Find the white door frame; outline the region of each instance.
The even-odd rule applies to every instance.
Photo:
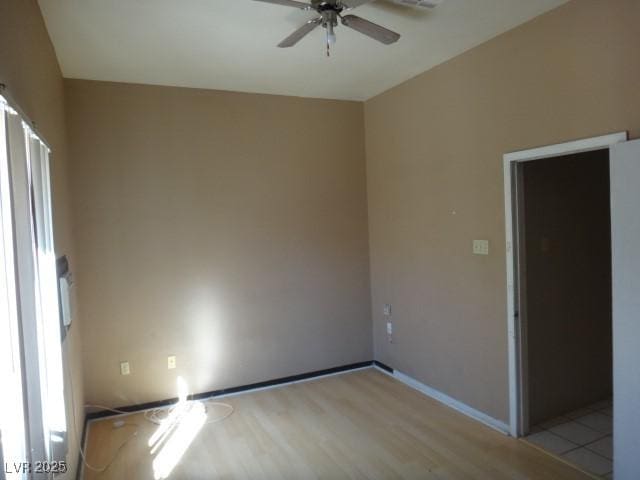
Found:
[[[517,209],[517,197],[523,193],[518,187],[517,168],[518,163],[608,148],[615,144],[627,141],[627,131],[606,135],[504,154],[504,170],[505,220],[506,241],[507,307],[508,331],[509,398],[510,415],[509,420],[510,434],[515,437],[522,436],[527,429],[528,419],[525,414],[528,410],[527,399],[524,394],[526,387],[523,382],[525,364],[523,356],[526,348],[522,320],[524,312],[516,312],[516,307],[522,303],[518,286],[520,283],[518,266],[522,257],[518,251],[518,225],[519,221]]]

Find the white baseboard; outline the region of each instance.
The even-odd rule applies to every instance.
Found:
[[[449,407],[462,413],[506,435],[510,435],[510,428],[505,422],[498,420],[455,399],[433,388],[428,386],[401,372],[394,370],[393,374],[377,366],[375,368],[409,386]]]

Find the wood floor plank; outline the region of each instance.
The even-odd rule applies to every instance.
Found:
[[[228,397],[222,400],[235,408],[234,414],[219,423],[205,424],[197,434],[168,478],[173,480],[226,479],[336,479],[373,480],[402,479],[453,480],[480,479],[495,480],[520,479],[579,480],[592,478],[522,442],[499,433],[425,396],[377,370],[368,369],[286,386]],[[114,428],[113,418],[91,422],[87,437],[87,460],[95,466],[105,465],[136,429],[137,433],[121,450],[110,467],[103,474],[85,468],[85,480],[155,480],[152,456],[148,442],[158,426],[146,421],[142,412],[118,418],[127,421],[126,427]],[[225,410],[210,409],[209,415],[220,418]]]

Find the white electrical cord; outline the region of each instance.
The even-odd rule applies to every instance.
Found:
[[[136,428],[133,434],[126,439],[118,448],[112,457],[107,464],[102,467],[96,467],[88,463],[85,457],[82,447],[79,448],[80,453],[83,460],[84,465],[91,470],[100,473],[105,472],[113,463],[116,459],[120,452],[124,447],[127,444],[135,437],[137,436],[138,430],[137,431],[138,424],[125,424],[119,427],[114,426],[113,429],[117,429],[122,428],[125,426],[135,426]]]
[[[102,467],[97,467],[92,465],[87,461],[82,443],[82,435],[78,435],[77,421],[76,418],[75,395],[75,391],[73,386],[73,382],[71,368],[69,362],[69,368],[63,370],[67,372],[70,386],[70,390],[72,402],[72,415],[74,432],[78,441],[78,449],[84,465],[91,470],[100,473],[106,471],[113,463],[124,446],[130,442],[138,433],[137,424],[124,423],[119,427],[113,427],[116,428],[121,428],[125,426],[135,426],[136,429],[132,435],[119,446],[109,462]]]
[[[136,426],[136,431],[120,445],[111,459],[107,464],[102,467],[97,467],[90,464],[87,460],[82,445],[79,445],[79,451],[85,466],[91,470],[101,473],[107,470],[113,463],[122,449],[138,434],[138,429],[139,425],[134,423],[123,423],[118,426],[114,425],[113,429],[121,428],[125,426]],[[169,408],[159,408],[146,411],[143,417],[148,421],[154,424],[158,425],[169,416],[175,407],[175,405]],[[205,404],[205,411],[208,415],[207,405],[216,406],[223,406],[229,410],[223,416],[207,420],[205,424],[217,423],[229,417],[234,411],[234,407],[228,404],[214,401],[210,398],[198,402]],[[102,405],[86,404],[83,408],[98,408],[104,411],[129,415],[137,412],[125,411],[108,407]],[[70,384],[72,392],[73,421],[75,431],[78,431],[76,423],[75,410],[75,402],[73,392],[73,384],[70,378]]]
[[[219,422],[229,417],[234,411],[234,407],[229,404],[215,401],[211,398],[208,399],[191,401],[187,403],[196,402],[201,402],[205,407],[205,413],[209,416],[207,405],[214,406],[219,406],[229,409],[223,416],[216,418],[207,418],[206,424],[210,424]],[[160,408],[146,411],[144,416],[146,420],[157,425],[161,424],[161,422],[169,416],[175,407],[167,408]]]
[[[200,400],[191,400],[188,402],[201,402],[205,407],[205,412],[208,413],[207,405],[214,406],[220,406],[228,409],[228,412],[219,418],[208,419],[204,424],[210,424],[219,422],[229,417],[234,411],[234,407],[228,403],[217,402],[212,398],[208,399]],[[175,406],[154,409],[145,411],[144,418],[151,423],[158,425],[169,416],[175,407]],[[127,411],[116,409],[102,405],[94,404],[85,404],[84,408],[94,408],[119,414],[124,414],[128,415],[138,413],[134,411]]]
[[[113,428],[114,430],[127,426],[135,426],[136,430],[118,448],[108,463],[101,467],[97,467],[89,463],[86,458],[82,443],[82,437],[78,435],[78,430],[77,426],[74,389],[71,368],[69,364],[69,368],[62,368],[68,376],[72,403],[72,415],[74,432],[78,441],[78,449],[84,465],[91,470],[101,473],[107,470],[113,463],[125,445],[129,443],[138,433],[138,429],[139,425],[134,423],[121,423]],[[144,418],[148,421],[158,425],[171,414],[175,406],[168,408],[161,408],[145,411]],[[214,401],[212,398],[199,401],[205,405],[205,411],[208,414],[207,404],[214,406],[222,406],[228,409],[227,413],[221,417],[207,420],[205,424],[217,423],[229,417],[234,411],[234,407],[228,404]],[[102,410],[120,414],[125,414],[129,415],[137,412],[119,410],[101,405],[86,404],[83,408],[98,408]]]

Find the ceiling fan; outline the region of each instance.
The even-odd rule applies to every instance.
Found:
[[[286,48],[294,46],[304,37],[317,27],[322,26],[326,31],[326,38],[327,56],[329,56],[331,45],[335,44],[336,38],[334,29],[338,24],[338,18],[343,25],[353,29],[386,45],[394,43],[400,38],[400,34],[352,14],[342,15],[346,12],[373,0],[311,0],[309,4],[295,0],[255,0],[260,2],[276,4],[306,10],[318,12],[319,17],[308,21],[277,45],[281,48]],[[432,8],[438,5],[442,0],[391,0],[398,4]]]

